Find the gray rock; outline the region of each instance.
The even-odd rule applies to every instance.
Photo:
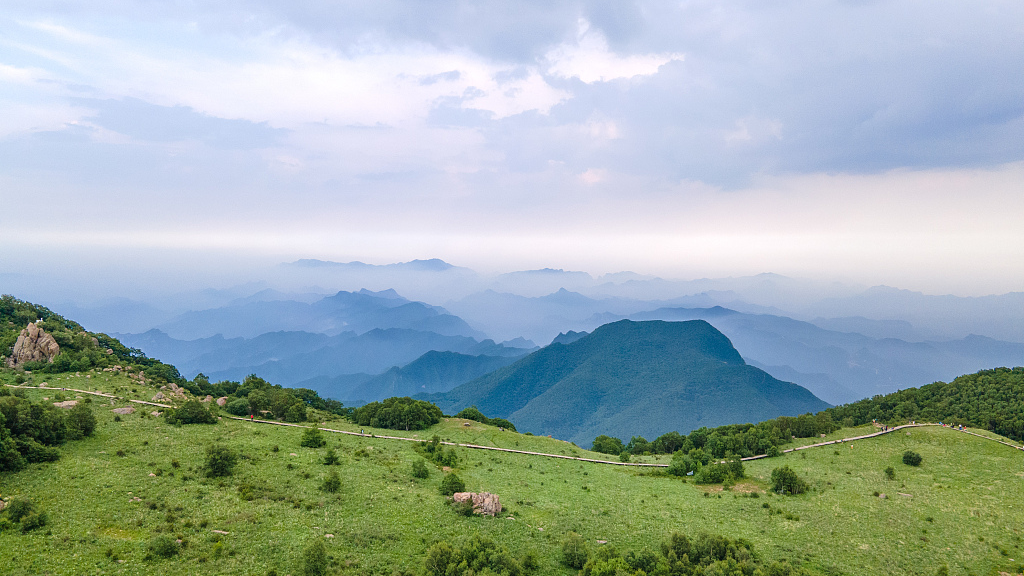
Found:
[[[47,333],[35,323],[29,323],[21,332],[13,348],[11,357],[7,359],[6,366],[13,368],[28,362],[41,361],[53,362],[53,359],[60,353],[60,347],[51,335]]]
[[[473,513],[494,516],[502,511],[502,507],[498,495],[486,492],[479,493],[465,492],[460,492],[453,495],[453,502],[471,502],[473,506]]]

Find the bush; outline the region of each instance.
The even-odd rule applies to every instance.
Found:
[[[44,511],[40,511],[31,513],[23,517],[21,523],[21,528],[24,533],[44,526],[48,523],[48,514]]]
[[[774,492],[781,494],[799,494],[807,491],[808,485],[788,466],[784,466],[779,468],[775,468],[771,474],[771,485]]]
[[[918,453],[909,450],[903,453],[902,460],[904,464],[912,466],[919,466],[922,461],[922,456]]]
[[[457,549],[444,541],[438,542],[429,548],[424,563],[425,573],[429,576],[466,576],[492,574],[507,576],[521,576],[530,554],[528,551],[521,565],[505,548],[499,547],[494,541],[475,533],[465,545]],[[535,564],[535,558],[529,561]]]
[[[562,560],[564,564],[571,568],[579,570],[586,564],[589,556],[589,552],[586,543],[579,534],[570,531],[566,534],[562,544]]]
[[[454,473],[447,473],[442,481],[439,488],[442,495],[447,496],[451,496],[456,493],[465,491],[465,483]]]
[[[327,444],[323,436],[322,432],[314,427],[306,429],[302,436],[300,443],[301,447],[320,448]]]
[[[627,451],[623,450],[619,455],[619,461],[625,463],[629,463],[631,459],[631,454]]]
[[[236,451],[228,447],[221,445],[209,445],[206,451],[206,459],[203,468],[207,477],[221,477],[230,476],[238,461],[239,457]]]
[[[332,470],[322,483],[321,488],[324,491],[330,493],[335,493],[339,491],[341,487],[341,482],[340,477],[337,471]]]
[[[429,471],[426,465],[424,460],[417,460],[412,463],[412,476],[421,479],[425,479],[429,477]]]
[[[177,555],[180,551],[180,546],[174,537],[164,534],[156,536],[149,541],[148,548],[153,555],[163,558],[169,558]]]
[[[768,447],[766,452],[766,456],[770,458],[777,457],[781,456],[782,454],[781,450],[776,445],[772,445]]]
[[[167,422],[174,425],[195,424],[217,424],[217,417],[209,412],[202,402],[195,400],[190,400],[183,405],[167,417]]]
[[[89,407],[82,403],[73,407],[68,414],[68,423],[70,427],[77,431],[77,436],[82,437],[87,437],[92,435],[95,429],[97,422],[93,413]]]
[[[685,476],[696,469],[697,465],[695,461],[687,454],[680,450],[673,454],[672,460],[667,470],[670,475],[677,476]]]
[[[30,499],[17,498],[10,501],[5,509],[8,515],[8,518],[13,522],[20,522],[23,517],[27,516],[35,511],[35,505]]]
[[[895,478],[895,472],[894,467],[890,466],[885,468],[884,473],[887,479],[890,480],[894,480]]]
[[[316,540],[303,550],[303,562],[301,570],[304,576],[322,576],[326,575],[328,571],[329,563],[326,547],[321,540]]]
[[[325,455],[323,461],[324,465],[337,465],[340,461],[334,449],[329,449]]]

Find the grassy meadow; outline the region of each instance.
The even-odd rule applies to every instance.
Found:
[[[326,433],[327,448],[301,448],[302,429],[223,419],[216,425],[169,426],[142,406],[116,423],[109,400],[93,398],[91,405],[99,421],[94,436],[64,445],[61,460],[0,476],[0,495],[29,497],[50,515],[47,527],[23,534],[14,530],[0,531],[0,571],[4,574],[297,574],[303,548],[316,539],[324,541],[339,574],[421,573],[426,549],[440,539],[456,544],[475,532],[488,536],[519,557],[530,550],[539,556],[538,575],[576,574],[560,563],[560,541],[568,530],[581,534],[593,548],[654,549],[673,531],[694,535],[703,531],[748,539],[765,559],[783,559],[828,574],[934,574],[945,564],[951,574],[985,575],[1020,571],[1024,561],[1024,453],[990,441],[938,427],[919,428],[845,445],[823,447],[746,463],[747,481],[732,487],[698,486],[653,470],[459,448],[456,470],[469,490],[496,492],[507,509],[499,518],[456,515],[437,491],[444,472],[430,464],[428,479],[413,479],[410,465],[421,458],[409,442]],[[474,422],[451,419],[419,432],[364,429],[375,434],[428,438],[435,434],[450,441],[607,459],[562,441],[507,432]],[[103,390],[149,400],[156,391],[119,376],[65,376],[47,378],[49,385]],[[232,477],[208,480],[201,472],[207,445],[226,444],[242,455]],[[766,491],[772,468],[788,464],[814,488],[807,495],[779,496]],[[169,559],[151,558],[146,544],[160,533],[185,541],[182,553]],[[332,495],[319,488],[331,469],[341,474],[342,488]],[[900,459],[906,449],[923,455],[921,467],[905,466]],[[328,448],[335,449],[341,463],[328,467],[321,462]],[[334,419],[325,427],[358,431],[350,422]],[[53,398],[54,390],[29,390],[30,399]],[[865,433],[863,428],[836,432],[829,439]],[[896,469],[894,481],[884,477],[887,465]]]

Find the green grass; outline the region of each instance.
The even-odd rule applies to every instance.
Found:
[[[1024,512],[1024,457],[1019,451],[948,429],[922,428],[849,444],[817,448],[745,464],[750,481],[725,492],[719,487],[701,487],[648,470],[460,448],[457,471],[470,490],[496,492],[509,510],[499,518],[461,517],[449,509],[437,490],[443,473],[432,465],[425,481],[411,477],[411,463],[419,457],[411,443],[327,433],[327,448],[300,448],[301,429],[223,419],[219,425],[168,426],[161,419],[134,414],[114,423],[109,403],[93,399],[99,423],[95,437],[65,445],[62,460],[0,477],[2,496],[28,496],[51,516],[48,527],[25,534],[9,530],[0,534],[0,564],[5,574],[268,574],[297,574],[302,549],[312,540],[323,539],[339,573],[390,575],[396,570],[420,573],[425,550],[439,538],[455,543],[476,532],[492,537],[518,556],[531,549],[540,556],[539,574],[574,574],[559,563],[560,539],[571,529],[594,545],[604,539],[621,550],[655,548],[672,530],[692,534],[705,531],[749,539],[765,559],[787,559],[828,574],[933,574],[945,563],[953,574],[987,575],[1024,565],[1021,537]],[[434,434],[457,442],[604,458],[561,441],[498,431],[494,427],[453,419],[421,432],[364,429],[375,434],[429,438]],[[201,473],[205,447],[219,441],[243,455],[232,478],[206,480]],[[786,463],[814,487],[809,494],[788,498],[763,492],[772,468]],[[146,559],[149,539],[164,533],[188,542],[180,555],[167,559]],[[57,380],[71,387],[132,388],[122,377]],[[331,495],[318,489],[332,468],[342,475],[341,491]],[[909,448],[925,458],[918,469],[902,465],[901,456]],[[319,463],[329,447],[336,450],[342,464],[331,468]],[[359,431],[347,421],[332,421],[326,427]],[[138,398],[148,400],[156,391],[136,385]],[[52,397],[53,391],[31,390],[30,398]],[[884,480],[887,465],[896,468],[896,481]],[[760,498],[747,497],[749,490],[759,490]],[[863,433],[847,430],[835,437]]]

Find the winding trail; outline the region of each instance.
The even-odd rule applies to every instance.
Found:
[[[456,447],[512,453],[609,465],[656,468],[667,468],[669,464],[612,461],[572,456],[462,443],[442,441],[441,444]],[[783,454],[808,449],[846,443],[873,438],[908,428],[932,426],[943,426],[938,423],[916,423],[897,426],[885,430],[869,434],[806,445],[782,450]],[[105,393],[69,388],[63,388],[44,386],[21,386],[6,384],[12,388],[38,389],[76,392],[136,403],[173,409],[171,405],[124,398]],[[321,431],[360,437],[417,442],[424,441],[418,438],[370,434],[319,427]],[[245,418],[228,415],[221,416],[238,421],[301,428],[307,428],[307,425],[257,419],[252,420]],[[995,442],[1023,451],[1024,447],[967,430],[950,429]],[[767,454],[741,458],[742,462],[767,458]]]

